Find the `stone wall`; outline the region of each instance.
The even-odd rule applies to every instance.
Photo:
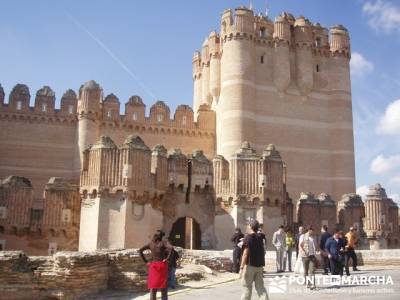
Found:
[[[109,289],[137,292],[146,291],[147,287],[147,267],[140,258],[138,250],[134,249],[127,250],[86,252],[59,252],[52,256],[27,257],[22,251],[0,251],[0,300],[43,299],[85,299],[88,295],[95,294],[102,290]],[[190,251],[177,249],[183,259],[181,263],[187,263],[204,265],[216,271],[230,271],[231,267],[231,251]]]
[[[22,251],[0,251],[0,300],[45,299],[60,299],[64,300],[75,299],[85,299],[90,295],[94,295],[103,290],[109,289],[139,292],[147,290],[147,277],[146,266],[142,261],[136,248],[115,251],[77,252],[59,252],[52,256],[27,257]],[[203,265],[215,271],[223,272],[231,270],[232,250],[218,251],[184,250],[177,249],[182,259],[181,264],[194,264]],[[400,265],[400,250],[382,250],[376,251],[363,250],[356,251],[361,265]],[[266,256],[267,266],[271,267],[275,262],[275,251],[267,251]],[[295,257],[293,252],[293,262]]]

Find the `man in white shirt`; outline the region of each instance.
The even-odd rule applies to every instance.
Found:
[[[314,235],[314,228],[311,226],[309,226],[307,232],[300,236],[299,243],[300,252],[302,259],[304,270],[305,282],[307,283],[307,287],[311,289],[315,289],[315,272],[317,260],[315,254],[316,256],[316,239]],[[309,274],[310,276],[312,278],[309,278]]]

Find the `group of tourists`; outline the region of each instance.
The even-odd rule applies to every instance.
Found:
[[[343,269],[348,277],[350,275],[349,268],[350,260],[352,260],[353,266],[353,271],[358,271],[357,266],[357,257],[355,251],[358,241],[355,227],[351,227],[349,231],[345,234],[339,230],[335,230],[332,234],[328,232],[328,228],[325,224],[321,229],[321,235],[317,234],[312,226],[305,227],[300,226],[297,234],[293,235],[291,229],[283,226],[279,226],[278,230],[273,234],[272,243],[276,253],[276,265],[277,273],[285,272],[287,266],[289,272],[292,272],[292,254],[295,249],[296,253],[296,263],[294,267],[294,271],[299,274],[303,274],[307,288],[311,290],[315,290],[315,270],[319,267],[320,263],[317,257],[317,251],[320,251],[322,266],[325,275],[343,275]],[[267,293],[264,286],[263,277],[265,262],[266,237],[262,230],[260,225],[256,220],[252,220],[249,224],[250,233],[245,235],[241,232],[240,228],[236,228],[235,232],[231,240],[234,244],[233,257],[233,272],[240,272],[243,288],[242,300],[251,299],[252,287],[253,281],[257,293],[260,299],[268,299]]]
[[[328,232],[326,224],[321,229],[321,233],[319,237],[312,226],[306,228],[300,226],[295,236],[289,227],[280,226],[274,233],[272,239],[272,245],[275,249],[276,255],[276,265],[277,273],[285,272],[288,266],[288,272],[292,272],[292,256],[294,249],[296,253],[295,273],[304,274],[306,286],[312,290],[315,289],[315,270],[320,266],[316,254],[319,249],[324,274],[343,275],[345,269],[346,275],[350,275],[349,268],[349,263],[352,259],[353,271],[357,271],[357,257],[355,251],[358,241],[356,230],[353,226],[346,234],[339,230],[335,230],[332,234]],[[233,272],[239,273],[242,280],[243,289],[242,300],[251,300],[253,282],[259,299],[269,299],[263,280],[267,242],[266,236],[259,221],[252,219],[249,223],[247,234],[243,234],[240,228],[236,228],[231,240],[233,244]],[[148,244],[139,249],[140,256],[148,267],[148,287],[150,291],[150,300],[156,300],[157,291],[161,291],[161,300],[168,300],[168,288],[175,288],[176,281],[175,273],[179,256],[177,252],[169,241],[165,239],[165,233],[159,229]],[[144,251],[150,250],[150,256],[146,257]]]

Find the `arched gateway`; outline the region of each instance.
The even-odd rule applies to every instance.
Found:
[[[199,223],[193,218],[189,217],[183,217],[176,220],[171,229],[169,237],[173,245],[188,249],[201,249],[201,232]]]

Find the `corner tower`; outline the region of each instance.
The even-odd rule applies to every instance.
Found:
[[[100,135],[100,124],[99,122],[101,115],[102,89],[95,81],[91,80],[82,85],[79,90],[79,95],[77,108],[78,116],[77,139],[77,146],[78,144],[74,168],[76,172],[79,172],[81,168],[83,160],[83,151],[90,145],[95,143],[98,139]]]
[[[202,55],[198,54],[194,58],[195,96],[195,115],[202,103],[209,103],[212,98],[212,109],[216,111],[216,152],[228,160],[245,140],[250,142],[257,152],[261,152],[269,143],[275,144],[280,150],[282,157],[287,165],[287,188],[292,197],[298,198],[301,192],[309,191],[315,194],[327,193],[336,201],[340,200],[342,195],[355,192],[354,148],[353,135],[352,107],[349,63],[350,59],[350,40],[348,30],[341,25],[336,25],[328,29],[301,16],[296,18],[289,13],[285,12],[275,18],[274,22],[262,14],[256,14],[246,7],[240,7],[233,10],[225,10],[222,15],[219,37],[219,49],[213,46],[212,39],[218,38],[218,33],[211,34],[209,39],[203,43]],[[218,78],[211,70],[213,65],[211,52],[218,53],[219,65],[214,70],[219,73],[219,88],[215,88],[211,78]],[[207,77],[203,74],[207,65]]]

